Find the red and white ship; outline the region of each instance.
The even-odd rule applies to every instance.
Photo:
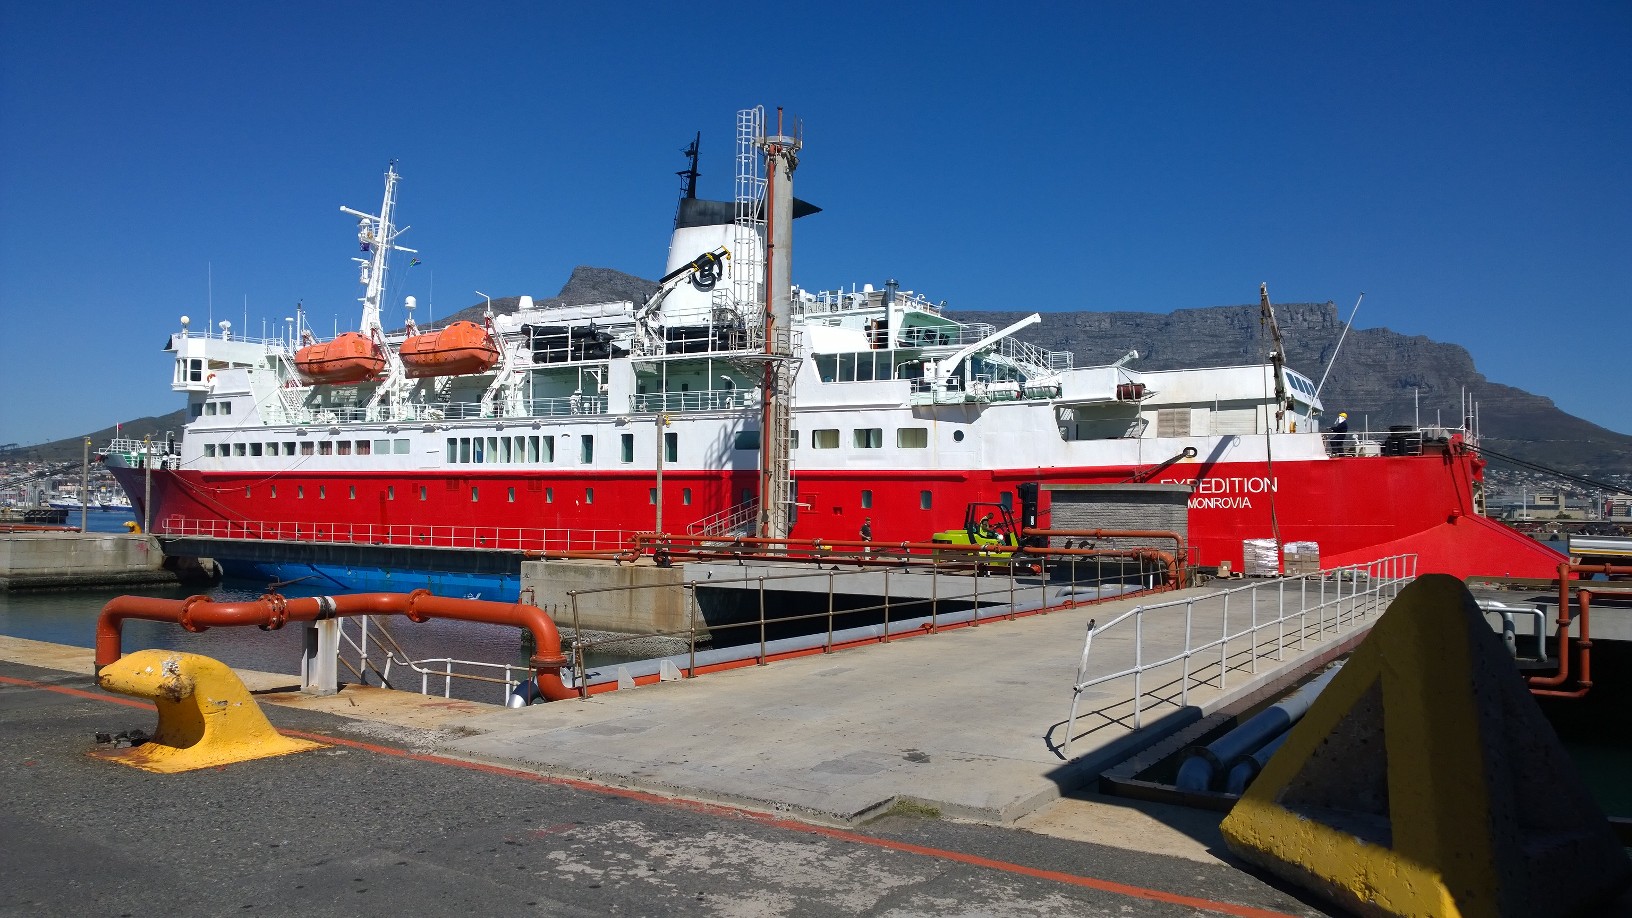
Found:
[[[1143,373],[1130,357],[1109,366],[1076,366],[1071,353],[1041,350],[1018,337],[1039,315],[1002,329],[958,321],[932,301],[893,283],[817,293],[791,284],[792,218],[814,210],[791,196],[801,138],[767,130],[762,109],[738,114],[736,200],[702,201],[690,186],[681,199],[661,289],[648,301],[540,307],[524,297],[519,311],[426,333],[409,327],[389,334],[379,322],[390,254],[401,251],[393,218],[398,175],[389,169],[380,212],[360,217],[362,315],[359,329],[328,342],[246,339],[224,327],[196,334],[184,318],[167,345],[176,358],[172,389],[186,395],[191,417],[180,440],[143,470],[142,443],[115,441],[106,459],[156,533],[278,544],[265,558],[288,558],[291,546],[332,543],[441,549],[557,550],[620,547],[633,532],[743,532],[793,538],[854,538],[866,517],[878,541],[919,540],[958,524],[971,501],[1014,502],[1018,484],[1176,483],[1191,486],[1188,532],[1195,563],[1242,565],[1244,539],[1315,542],[1327,567],[1410,551],[1423,571],[1502,576],[1552,577],[1559,555],[1481,516],[1474,497],[1483,471],[1462,430],[1395,431],[1387,441],[1354,438],[1333,456],[1314,383],[1276,360],[1257,365]]]

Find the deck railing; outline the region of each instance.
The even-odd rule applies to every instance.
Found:
[[[619,529],[585,530],[566,528],[539,528],[406,524],[369,524],[236,520],[210,520],[171,515],[156,522],[153,534],[167,537],[273,541],[484,550],[507,552],[536,551],[613,551],[629,547],[632,532]]]
[[[1080,701],[1087,689],[1132,676],[1134,729],[1142,728],[1145,674],[1178,664],[1179,707],[1187,706],[1191,685],[1213,684],[1220,691],[1226,689],[1230,671],[1245,668],[1256,674],[1259,659],[1270,656],[1279,662],[1290,645],[1302,649],[1309,640],[1321,641],[1343,633],[1360,620],[1382,612],[1404,586],[1416,577],[1417,555],[1403,553],[1367,563],[1296,576],[1255,582],[1219,592],[1136,607],[1097,627],[1091,620],[1074,686],[1071,709],[1066,728],[1065,753],[1068,757]],[[1092,654],[1096,636],[1132,629],[1132,639],[1119,649],[1131,659],[1111,671],[1088,677],[1090,666],[1102,660]],[[1146,621],[1160,619],[1165,625],[1182,615],[1183,646],[1175,651],[1146,650]],[[1196,620],[1200,604],[1209,627],[1207,637],[1197,633]]]

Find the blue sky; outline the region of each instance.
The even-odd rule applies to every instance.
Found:
[[[337,207],[376,208],[386,161],[401,161],[400,215],[424,265],[397,271],[392,304],[411,292],[441,315],[490,295],[553,295],[578,263],[660,275],[684,145],[701,129],[705,196],[729,197],[734,111],[754,104],[783,105],[805,124],[798,193],[826,211],[799,224],[794,280],[811,289],[895,279],[959,308],[1157,311],[1254,301],[1262,280],[1278,302],[1335,300],[1344,314],[1364,290],[1358,323],[1465,345],[1488,377],[1551,397],[1572,414],[1632,434],[1626,360],[1632,340],[1632,4],[1608,3],[725,4],[31,3],[0,0],[0,314],[9,332],[0,343],[0,443],[45,441],[180,407],[160,345],[181,316],[228,318],[257,335],[303,300],[319,330],[356,323],[355,225]]]

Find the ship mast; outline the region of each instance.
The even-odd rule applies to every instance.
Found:
[[[779,107],[776,134],[759,138],[766,168],[764,201],[766,226],[764,305],[765,356],[761,426],[760,535],[766,538],[785,538],[791,530],[789,509],[793,499],[789,443],[794,362],[792,342],[791,277],[793,202],[793,176],[802,142],[797,130],[791,135],[783,132],[783,112]]]
[[[354,257],[353,261],[361,266],[360,280],[365,286],[365,294],[360,300],[363,305],[359,330],[377,342],[384,338],[380,319],[390,250],[417,254],[417,250],[396,245],[394,241],[410,227],[396,228],[393,223],[397,183],[401,177],[395,172],[395,160],[391,160],[385,175],[385,189],[379,215],[370,214],[345,206],[340,207],[340,211],[359,218],[358,238],[361,252],[368,254],[368,258]]]

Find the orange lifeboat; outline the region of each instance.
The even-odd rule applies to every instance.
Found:
[[[339,384],[359,382],[379,376],[385,366],[385,357],[371,339],[357,332],[347,332],[339,335],[330,341],[309,345],[298,350],[294,358],[295,367],[306,381],[313,384]]]
[[[469,374],[484,372],[499,363],[499,351],[485,328],[469,321],[457,321],[438,331],[412,336],[405,340],[399,348],[399,355],[404,365],[406,377],[413,378]]]

